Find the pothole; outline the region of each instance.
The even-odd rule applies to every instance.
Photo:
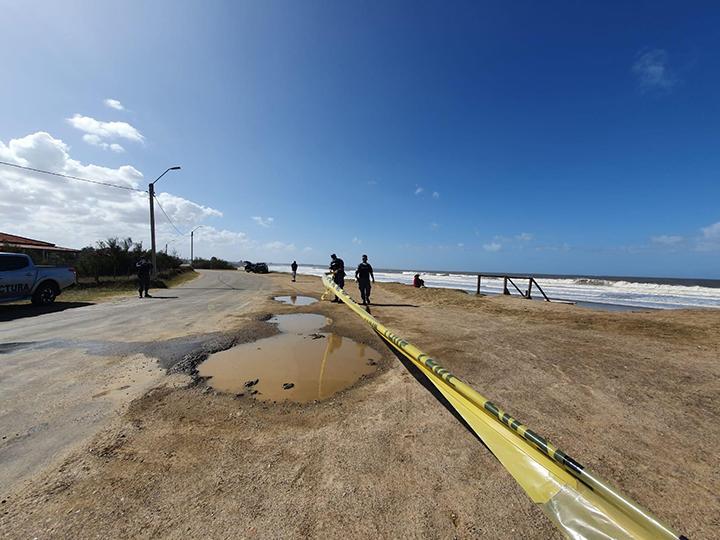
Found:
[[[200,377],[209,377],[208,384],[218,391],[237,394],[250,395],[260,400],[307,402],[326,399],[334,394],[351,386],[364,375],[373,374],[381,355],[372,348],[348,338],[331,333],[316,333],[330,322],[326,317],[314,314],[278,315],[269,321],[275,322],[283,334],[240,345],[211,355],[197,368]]]
[[[291,295],[287,296],[277,296],[272,299],[282,303],[287,304],[299,306],[305,306],[313,304],[317,302],[318,300],[314,298],[306,296]]]
[[[289,314],[285,315],[276,315],[267,321],[277,325],[279,331],[284,333],[307,334],[320,329],[330,324],[332,320],[322,315],[314,314]]]

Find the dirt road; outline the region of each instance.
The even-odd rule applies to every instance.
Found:
[[[132,400],[165,379],[163,366],[176,361],[187,353],[225,338],[224,332],[234,317],[242,316],[258,297],[265,297],[269,284],[267,280],[243,272],[201,271],[198,278],[178,288],[152,291],[154,298],[142,299],[128,296],[93,305],[27,317],[30,308],[23,306],[1,306],[3,319],[0,326],[0,485],[5,492],[82,443]],[[13,321],[13,312],[22,315]],[[62,295],[56,307],[62,307]]]
[[[10,492],[0,510],[0,533],[7,537],[210,538],[559,538],[559,534],[492,455],[403,368],[365,324],[341,305],[323,302],[303,307],[283,306],[271,300],[272,294],[297,293],[321,296],[319,279],[301,275],[297,284],[284,275],[241,276],[254,300],[241,313],[228,306],[221,317],[177,315],[196,334],[218,326],[244,338],[269,332],[261,320],[271,313],[314,312],[333,319],[328,330],[384,351],[376,373],[330,399],[304,405],[268,402],[209,391],[204,385],[158,388],[133,401],[127,411],[56,465],[46,468],[22,489]],[[477,297],[453,290],[416,289],[395,284],[375,285],[373,315],[427,352],[490,398],[689,538],[713,538],[719,526],[717,451],[720,444],[720,364],[720,312],[714,310],[640,313],[615,313],[497,297]],[[140,333],[127,347],[144,346],[148,356],[166,354],[171,334],[162,348],[148,349],[151,335]]]

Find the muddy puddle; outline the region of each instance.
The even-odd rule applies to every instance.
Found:
[[[291,314],[287,315],[276,315],[267,321],[277,325],[280,332],[297,334],[310,333],[317,331],[330,324],[331,320],[323,315],[313,314]]]
[[[306,296],[291,295],[289,296],[277,296],[272,299],[282,303],[292,305],[301,306],[305,306],[313,304],[317,302],[318,300],[314,298]]]
[[[372,374],[375,370],[381,355],[372,348],[348,338],[329,333],[316,333],[331,321],[325,317],[313,314],[277,316],[269,321],[277,323],[282,334],[241,345],[210,355],[207,360],[198,366],[199,376],[210,377],[208,384],[219,391],[250,396],[263,400],[276,401],[293,401],[303,403],[325,399],[351,386],[364,375]]]

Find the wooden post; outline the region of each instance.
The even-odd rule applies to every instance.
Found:
[[[481,286],[481,275],[478,275],[477,278],[477,290],[476,294],[478,295],[480,294]]]
[[[505,295],[510,295],[510,293],[507,286],[508,279],[506,275],[504,278],[503,293]]]
[[[526,297],[528,299],[532,299],[532,291],[533,279],[531,276],[529,279],[529,283],[527,292]]]

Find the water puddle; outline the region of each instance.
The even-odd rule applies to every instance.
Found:
[[[323,315],[313,314],[290,314],[288,315],[278,315],[271,318],[268,322],[277,324],[279,331],[285,333],[293,333],[297,334],[310,333],[318,330],[330,324],[331,320]]]
[[[291,296],[277,296],[272,299],[282,303],[287,304],[299,306],[305,306],[313,304],[319,300],[311,297],[305,296],[289,295]]]
[[[210,377],[208,384],[219,391],[253,396],[261,400],[307,402],[326,399],[334,394],[351,386],[364,375],[372,374],[375,370],[381,355],[372,348],[348,338],[329,333],[313,333],[330,322],[326,317],[310,314],[276,316],[270,322],[276,322],[283,334],[242,345],[210,355],[208,359],[197,367],[201,377]]]

